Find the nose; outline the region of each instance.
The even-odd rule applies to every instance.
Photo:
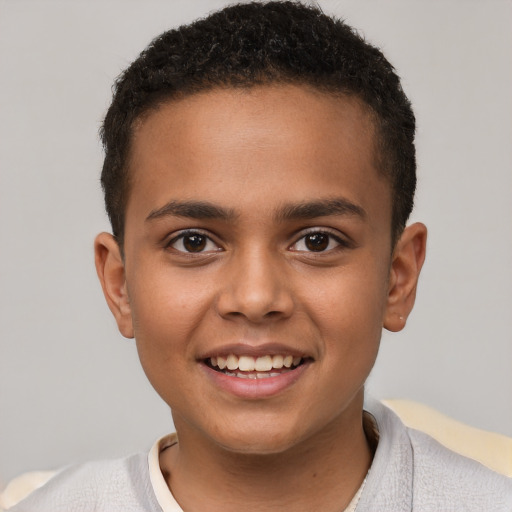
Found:
[[[277,255],[268,254],[265,250],[249,250],[232,257],[230,264],[226,266],[220,294],[218,295],[217,304],[218,313],[225,318],[244,318],[252,323],[261,323],[274,319],[287,318],[292,314],[294,303],[289,280]]]

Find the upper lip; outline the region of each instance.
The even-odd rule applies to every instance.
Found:
[[[212,357],[225,356],[232,354],[238,356],[245,356],[260,357],[268,355],[291,355],[295,357],[311,357],[301,349],[284,344],[276,343],[262,343],[258,344],[248,343],[239,343],[241,342],[219,346],[216,348],[212,348],[202,354],[199,355],[198,360],[204,360]]]

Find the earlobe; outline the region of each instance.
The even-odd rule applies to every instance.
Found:
[[[408,316],[414,305],[418,280],[425,257],[426,249],[427,230],[424,224],[416,223],[405,228],[394,250],[390,273],[387,303],[383,325],[387,330],[395,332],[403,329]]]
[[[105,232],[100,234],[96,237],[94,246],[95,252],[95,260],[96,270],[108,305],[116,320],[119,330],[124,337],[133,339],[134,335],[130,304],[126,288],[125,269],[119,245],[114,237],[110,234]]]

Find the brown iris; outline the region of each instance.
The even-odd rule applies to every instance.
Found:
[[[323,251],[328,248],[329,242],[329,235],[322,233],[315,233],[305,236],[305,244],[307,248],[311,251],[320,252],[318,251]]]
[[[188,235],[183,237],[183,245],[185,249],[189,252],[199,252],[204,250],[207,241],[207,237],[203,235],[197,234]]]

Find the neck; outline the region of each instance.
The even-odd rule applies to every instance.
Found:
[[[300,511],[342,511],[349,503],[361,485],[371,464],[372,454],[365,436],[362,423],[362,411],[360,407],[359,414],[336,419],[319,433],[278,454],[242,454],[228,451],[195,432],[175,418],[180,443],[161,453],[160,464],[169,487],[183,510],[208,512],[222,510],[228,512],[248,508],[254,511],[282,511],[284,503],[287,510]]]

